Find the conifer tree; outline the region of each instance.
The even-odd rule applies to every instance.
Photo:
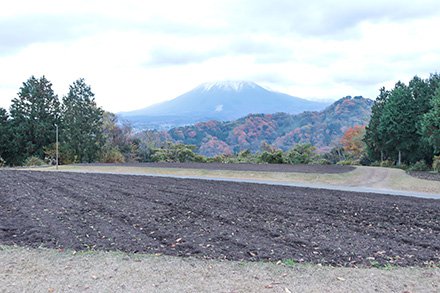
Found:
[[[60,106],[58,98],[54,93],[52,89],[52,85],[44,76],[38,79],[32,76],[21,87],[17,97],[12,100],[12,104],[10,109],[11,123],[11,128],[14,138],[12,141],[12,147],[15,153],[12,157],[13,159],[10,163],[15,165],[22,164],[27,157],[36,156],[43,159],[44,153],[43,148],[55,142],[55,126],[59,121],[59,110]]]
[[[384,140],[384,147],[387,153],[397,160],[399,166],[403,158],[406,162],[413,151],[417,150],[418,140],[418,136],[416,132],[416,124],[417,118],[416,111],[414,107],[414,100],[408,87],[403,82],[398,82],[390,93],[387,103],[384,106],[383,111],[379,125],[379,132]]]
[[[11,159],[11,138],[10,123],[9,116],[6,110],[2,108],[0,108],[0,158],[4,160],[8,163]]]
[[[426,138],[428,142],[434,149],[434,154],[440,154],[440,87],[436,92],[435,96],[431,101],[431,108],[429,112],[424,115],[421,124],[422,132]]]
[[[84,162],[93,162],[97,160],[99,155],[99,151],[102,145],[102,122],[103,110],[96,105],[93,93],[90,86],[85,83],[84,79],[79,79],[70,86],[68,94],[63,99],[62,124],[61,135],[64,146],[65,152],[70,156],[69,161]]]
[[[380,131],[379,126],[383,112],[383,109],[388,100],[389,92],[384,87],[380,89],[380,93],[372,107],[372,112],[369,124],[366,128],[366,131],[364,141],[366,143],[369,157],[373,160],[384,160],[385,143],[385,139],[382,132]]]

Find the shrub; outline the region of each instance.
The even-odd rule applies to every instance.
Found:
[[[316,148],[310,144],[296,144],[292,149],[288,151],[285,155],[284,161],[287,163],[292,164],[308,164],[315,159],[316,156],[315,151]]]
[[[440,172],[440,155],[436,156],[434,156],[433,159],[432,167],[434,171],[439,172]]]
[[[368,156],[364,154],[365,155],[362,155],[359,161],[362,166],[369,166],[373,163],[372,162]]]
[[[420,160],[415,163],[408,168],[409,171],[426,171],[430,170],[430,168],[424,160]]]
[[[105,148],[102,152],[100,158],[100,162],[105,163],[124,163],[125,161],[125,159],[123,155],[117,148],[113,147],[109,148]]]
[[[206,158],[202,156],[195,153],[194,151],[196,147],[192,145],[178,144],[168,143],[161,148],[153,149],[153,153],[151,156],[151,161],[156,162],[207,162]]]
[[[280,164],[284,163],[283,156],[283,152],[279,150],[277,151],[272,152],[264,151],[264,152],[260,154],[259,159],[261,162],[273,164]]]
[[[316,165],[331,165],[331,162],[329,160],[322,158],[318,159],[316,159],[310,162],[309,164]]]
[[[394,167],[394,162],[390,160],[385,160],[381,162],[380,165],[382,167]]]
[[[3,167],[5,165],[5,161],[0,155],[0,167]]]
[[[345,160],[347,156],[343,147],[336,146],[331,149],[330,152],[324,154],[323,157],[328,160],[333,164],[335,164],[340,161],[343,160]]]
[[[26,159],[24,163],[25,166],[41,166],[45,164],[45,162],[41,159],[35,156],[31,156]]]
[[[354,165],[354,161],[350,160],[342,160],[338,162],[337,161],[337,165]]]
[[[231,157],[227,155],[222,154],[211,158],[207,158],[207,163],[229,163],[231,158]]]
[[[370,163],[370,166],[379,167],[381,166],[381,162],[379,161],[374,161]]]

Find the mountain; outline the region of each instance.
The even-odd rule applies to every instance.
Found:
[[[311,101],[281,93],[268,90],[252,82],[236,81],[227,81],[223,82],[205,83],[186,93],[172,100],[153,105],[143,109],[123,113],[119,113],[120,118],[130,121],[134,128],[139,130],[146,129],[168,129],[172,127],[193,124],[197,122],[212,120],[226,121],[240,118],[250,114],[267,114],[279,112],[284,112],[294,114],[300,113],[306,111],[314,111],[323,109],[329,104],[320,102]]]
[[[337,101],[320,112],[305,112],[295,115],[285,113],[267,114],[251,114],[237,120],[227,122],[211,121],[198,123],[194,125],[174,128],[168,131],[154,132],[157,140],[170,140],[181,143],[196,145],[198,153],[208,156],[214,156],[220,154],[229,154],[248,149],[252,151],[259,151],[261,145],[264,141],[285,151],[298,143],[310,143],[317,147],[319,151],[328,151],[334,146],[338,144],[344,132],[355,125],[366,125],[370,118],[373,101],[362,97],[354,97],[348,96]],[[150,136],[153,132],[149,132]]]

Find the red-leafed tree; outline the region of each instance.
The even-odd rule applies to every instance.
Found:
[[[341,140],[341,143],[345,151],[353,156],[354,158],[359,159],[364,152],[366,147],[365,142],[364,144],[363,139],[365,135],[365,126],[356,125],[353,127],[348,129],[344,134]]]

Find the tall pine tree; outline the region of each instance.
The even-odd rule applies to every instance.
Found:
[[[66,153],[73,157],[68,160],[79,162],[93,162],[97,160],[102,143],[102,126],[103,110],[96,105],[94,98],[94,94],[91,90],[90,86],[85,83],[84,79],[79,79],[70,86],[68,94],[63,99],[62,124],[61,135]]]
[[[421,124],[421,128],[422,132],[426,138],[427,142],[432,146],[434,150],[434,154],[440,154],[440,88],[438,88],[435,95],[431,101],[431,108],[429,112],[424,115]]]
[[[388,100],[389,92],[384,87],[380,89],[380,93],[372,107],[372,112],[369,124],[366,128],[366,131],[364,141],[366,143],[369,157],[373,160],[384,160],[385,143],[385,139],[382,133],[379,128],[380,123],[383,112],[383,108]]]
[[[55,142],[55,124],[59,123],[59,112],[60,106],[59,101],[52,89],[52,85],[44,76],[38,79],[33,76],[23,83],[18,94],[18,97],[13,99],[10,111],[12,131],[14,135],[13,146],[15,153],[11,163],[15,165],[22,164],[27,157],[31,156],[44,157],[43,147],[50,145]]]
[[[416,150],[418,145],[418,136],[416,132],[416,124],[417,118],[416,111],[414,108],[414,100],[410,90],[403,82],[398,82],[390,93],[387,103],[384,106],[378,129],[384,141],[384,148],[386,152],[398,161],[399,165],[402,159],[408,161],[412,152]]]
[[[1,158],[6,161],[6,163],[10,162],[12,154],[11,137],[10,123],[9,116],[6,110],[2,108],[0,108],[0,158]]]

